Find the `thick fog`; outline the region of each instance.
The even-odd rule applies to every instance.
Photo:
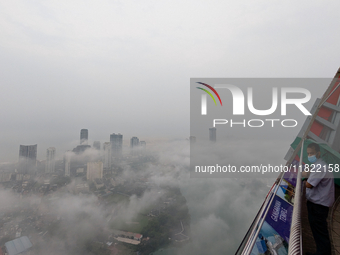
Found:
[[[153,163],[148,163],[139,173],[125,166],[119,176],[127,180],[133,180],[145,176],[149,176],[149,182],[158,189],[146,190],[142,196],[131,195],[126,203],[112,205],[108,207],[101,205],[95,195],[74,194],[75,180],[66,186],[48,196],[39,197],[33,194],[24,196],[9,190],[1,190],[0,195],[3,213],[19,210],[24,213],[12,217],[9,224],[21,226],[24,219],[34,211],[36,216],[40,214],[58,223],[48,227],[48,232],[44,234],[35,228],[31,230],[30,236],[35,245],[39,247],[40,254],[65,254],[65,252],[81,252],[80,248],[89,240],[106,239],[112,231],[110,227],[111,220],[117,217],[122,221],[128,222],[133,220],[136,215],[156,201],[164,191],[162,187],[168,186],[179,187],[187,202],[190,216],[190,242],[173,250],[158,251],[174,254],[222,254],[229,250],[228,254],[233,254],[236,250],[265,197],[274,179],[241,179],[221,178],[217,179],[195,178],[190,178],[189,169],[190,147],[187,139],[159,144],[153,148],[153,155],[157,155],[158,160]],[[225,153],[226,159],[235,156],[229,152],[237,150],[241,153],[247,148],[247,144],[242,144],[237,147],[230,147],[230,151]],[[95,150],[89,150],[81,157],[95,159],[97,156]],[[260,150],[252,152],[254,165],[257,163],[256,158],[260,159],[262,154]],[[271,157],[280,158],[282,155],[280,150],[272,152]]]

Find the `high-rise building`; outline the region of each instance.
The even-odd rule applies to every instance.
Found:
[[[94,141],[93,144],[94,149],[100,150],[101,145],[100,141]]]
[[[216,142],[216,128],[209,128],[209,140],[212,142]]]
[[[64,156],[64,162],[65,176],[70,176],[71,174],[70,168],[71,156],[72,151],[71,153],[71,151],[67,151]]]
[[[112,164],[112,152],[111,148],[112,150],[111,144],[110,142],[106,142],[103,144],[104,154],[104,169],[110,169]]]
[[[37,145],[20,145],[19,154],[19,161],[18,172],[22,174],[26,174],[31,173],[36,169],[37,160],[36,162],[37,156]]]
[[[53,173],[55,170],[55,157],[56,149],[53,147],[51,147],[47,149],[46,158],[45,174],[46,173]]]
[[[130,141],[130,147],[131,151],[130,151],[132,155],[136,155],[140,152],[139,148],[140,150],[139,144],[140,146],[139,139],[136,137],[132,137]]]
[[[146,147],[146,142],[145,141],[141,141],[139,142],[140,152],[141,154],[145,154],[146,150],[145,151]]]
[[[95,162],[88,162],[87,165],[87,180],[94,181],[96,179],[102,179],[103,177],[103,162],[99,161]]]
[[[88,143],[88,129],[81,129],[80,134],[80,144],[82,144],[87,145]]]
[[[123,135],[119,133],[117,134],[114,133],[110,135],[110,139],[112,151],[112,156],[115,157],[119,157],[122,153],[122,143]]]
[[[133,149],[139,147],[139,139],[136,137],[132,137],[130,141],[130,148]]]
[[[37,156],[37,145],[20,145],[19,156],[21,158],[30,158],[28,159],[36,160]]]

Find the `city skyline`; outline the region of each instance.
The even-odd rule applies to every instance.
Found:
[[[103,150],[104,152],[104,144],[110,144],[111,146],[110,139],[114,133],[113,134],[109,134],[110,138],[102,141],[94,140],[93,141],[93,145],[88,145],[89,141],[93,140],[86,140],[86,142],[85,143],[81,143],[82,138],[77,144],[73,144],[76,140],[75,139],[71,146],[65,149],[64,151],[56,150],[58,148],[52,147],[54,146],[49,146],[46,148],[42,148],[40,149],[46,152],[47,150],[47,155],[50,155],[52,149],[53,151],[54,149],[53,156],[55,160],[58,160],[63,159],[66,152],[72,150],[72,147],[76,148],[79,145],[86,145],[92,148],[96,148],[95,145],[100,147],[99,151]],[[131,138],[134,138],[134,136],[125,140],[123,139],[123,135],[119,133],[117,133],[117,135],[122,136],[121,151],[122,153],[123,151],[124,150],[129,151],[131,147]],[[36,160],[42,161],[46,160],[50,156],[46,156],[46,153],[41,153],[39,156],[38,149],[39,147],[37,143],[35,146],[35,156]],[[21,152],[22,154],[26,147],[26,153],[29,147],[30,149],[30,145],[20,145],[19,152],[19,156],[20,158]],[[12,161],[8,160],[3,162],[13,163],[17,162],[20,160],[14,158]],[[90,133],[88,129],[82,129],[81,129],[80,133],[82,130],[86,130],[87,132],[87,138],[89,134]],[[146,145],[146,141],[140,141],[143,142],[143,143],[144,148]],[[103,147],[99,146],[103,143]],[[2,163],[0,160],[0,164]]]

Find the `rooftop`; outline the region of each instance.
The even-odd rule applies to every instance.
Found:
[[[11,241],[6,242],[5,244],[6,250],[7,248],[8,255],[16,255],[21,253],[32,247],[32,243],[30,241],[27,236],[22,236],[22,237],[15,239]]]

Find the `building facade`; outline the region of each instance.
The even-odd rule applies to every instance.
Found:
[[[131,155],[135,156],[139,154],[140,150],[140,143],[138,138],[136,137],[132,137],[130,140],[130,151]]]
[[[136,137],[132,137],[130,141],[130,147],[131,149],[135,149],[135,148],[139,147],[139,139]]]
[[[54,147],[50,147],[49,149],[48,147],[46,154],[46,158],[45,173],[53,173],[55,170],[55,159],[56,149]]]
[[[87,145],[88,143],[88,129],[81,129],[80,134],[80,144],[83,145]]]
[[[112,156],[113,157],[118,157],[122,155],[122,151],[123,135],[119,133],[117,134],[114,133],[110,135],[111,150]]]
[[[95,161],[97,162],[88,162],[87,165],[87,180],[94,181],[96,179],[102,179],[103,177],[103,162],[99,161]]]
[[[67,151],[64,156],[64,162],[65,176],[69,176],[70,178],[71,172],[70,168],[71,162],[71,157],[72,153],[71,151]]]
[[[112,161],[112,149],[111,144],[110,142],[106,142],[103,144],[104,154],[104,169],[111,169]]]
[[[19,156],[18,173],[25,174],[32,173],[36,170],[37,160],[37,145],[20,145],[19,152]]]

